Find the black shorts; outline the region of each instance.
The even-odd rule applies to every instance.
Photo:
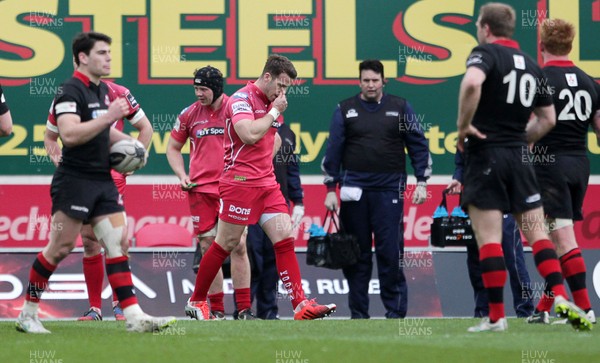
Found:
[[[469,152],[465,160],[464,183],[464,189],[461,203],[465,209],[470,204],[482,210],[499,210],[503,213],[519,213],[534,209],[542,206],[541,197],[533,165],[527,148],[514,147],[508,148],[497,147],[499,148],[487,148]]]
[[[112,179],[104,180],[99,180],[87,179],[62,173],[55,173],[51,183],[52,215],[54,215],[57,211],[61,211],[72,218],[80,220],[87,224],[93,217],[120,212],[124,211],[122,200]]]
[[[542,200],[546,216],[553,218],[559,218],[575,220],[583,220],[582,206],[587,188],[590,174],[590,163],[587,156],[561,155],[554,155],[554,163],[546,165],[535,165],[535,171],[542,194]]]

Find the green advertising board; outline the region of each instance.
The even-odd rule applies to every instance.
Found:
[[[165,154],[169,133],[180,111],[195,101],[191,83],[194,70],[208,64],[220,68],[226,76],[226,93],[230,94],[258,76],[269,53],[284,54],[294,61],[300,76],[288,91],[289,107],[283,116],[297,134],[302,174],[320,174],[320,163],[326,147],[330,119],[337,102],[358,92],[358,63],[367,57],[383,60],[387,81],[385,91],[408,99],[427,132],[434,164],[434,174],[452,174],[455,149],[458,90],[469,51],[477,44],[475,22],[482,1],[454,0],[393,1],[389,0],[172,0],[107,0],[96,2],[81,0],[2,0],[0,4],[0,78],[15,123],[13,136],[0,140],[0,154],[3,175],[49,175],[55,170],[43,148],[43,135],[49,106],[58,87],[72,72],[71,38],[79,31],[92,29],[112,35],[112,79],[130,89],[142,106],[154,128],[149,163],[139,174],[171,174]],[[535,0],[512,1],[517,14],[516,38],[523,50],[538,60],[538,24],[546,17],[561,17],[575,24],[577,32],[571,59],[593,77],[600,78],[600,1]],[[591,131],[587,148],[591,155],[600,154],[600,147]],[[592,174],[600,174],[600,162],[592,157]]]

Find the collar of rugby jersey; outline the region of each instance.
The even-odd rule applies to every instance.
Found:
[[[510,39],[499,39],[491,43],[494,44],[496,44],[516,49],[520,49],[518,42],[514,40]]]
[[[553,61],[549,61],[544,64],[544,67],[550,66],[559,67],[575,67],[575,64],[570,60],[551,60]]]
[[[74,71],[73,77],[77,78],[78,79],[84,83],[86,87],[89,87],[90,85],[90,79],[84,74],[78,71]]]
[[[249,81],[247,85],[253,93],[254,93],[267,105],[271,103],[267,97],[261,89],[255,85],[254,81]]]

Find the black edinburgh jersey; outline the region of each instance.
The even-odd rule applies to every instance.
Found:
[[[5,99],[5,97],[3,93],[2,87],[0,85],[0,115],[2,115],[9,111],[9,109]]]
[[[586,140],[589,127],[595,113],[600,107],[600,86],[590,77],[570,61],[552,61],[545,64],[543,70],[547,77],[552,90],[557,118],[556,126],[536,144],[542,146],[545,152],[557,153],[573,155],[586,155]]]
[[[81,122],[86,122],[97,118],[106,113],[109,105],[108,88],[104,82],[97,85],[90,81],[85,75],[76,71],[73,77],[62,84],[54,101],[52,111],[57,121],[60,115],[72,113],[80,116]],[[63,146],[62,153],[62,159],[56,172],[92,179],[103,180],[110,180],[109,147],[109,139],[110,127],[108,127],[86,143],[71,147]]]
[[[526,126],[533,110],[538,107],[552,105],[552,99],[544,74],[534,60],[520,50],[517,42],[510,40],[500,40],[490,44],[474,47],[467,61],[467,67],[477,67],[487,75],[482,87],[481,97],[471,124],[487,136],[486,140],[473,137],[469,137],[467,145],[469,150],[484,147],[520,147],[526,145]]]

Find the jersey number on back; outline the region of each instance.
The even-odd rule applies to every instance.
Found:
[[[558,116],[558,120],[563,121],[580,119],[582,121],[587,121],[591,114],[591,106],[592,102],[591,95],[585,90],[579,90],[573,95],[572,90],[564,88],[560,93],[558,98],[562,100],[567,99],[567,103]],[[574,109],[576,115],[570,110]]]
[[[528,73],[523,73],[518,82],[519,99],[521,104],[525,107],[529,107],[532,105],[535,95],[536,82],[534,77]],[[508,91],[506,101],[509,104],[513,104],[515,100],[516,89],[517,85],[517,72],[514,69],[503,78],[503,84],[508,84]]]

